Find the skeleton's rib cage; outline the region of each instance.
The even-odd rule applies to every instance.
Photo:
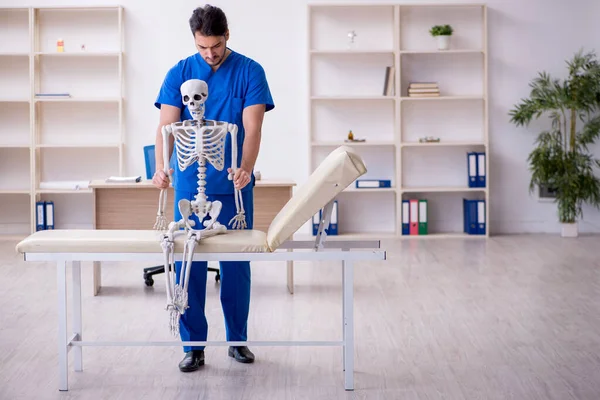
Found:
[[[227,133],[228,124],[225,122],[206,120],[202,122],[193,120],[176,123],[171,125],[175,135],[176,151],[179,169],[183,171],[193,163],[202,158],[209,161],[217,170],[222,171],[224,168],[224,161],[225,141]],[[202,124],[201,135],[199,135],[195,132],[200,128]]]

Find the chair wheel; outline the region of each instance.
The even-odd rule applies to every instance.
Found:
[[[153,276],[149,276],[146,274],[144,274],[144,281],[146,285],[150,287],[153,286],[154,281],[152,277]]]

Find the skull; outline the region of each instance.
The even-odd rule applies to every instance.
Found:
[[[182,100],[185,106],[187,106],[190,113],[196,120],[202,119],[204,114],[204,104],[208,95],[208,87],[205,81],[197,79],[189,79],[181,85],[180,90],[182,96]]]

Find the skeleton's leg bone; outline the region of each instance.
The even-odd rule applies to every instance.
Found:
[[[166,309],[170,314],[170,330],[175,337],[179,334],[179,313],[177,308],[176,295],[177,292],[175,271],[174,250],[174,240],[175,236],[185,233],[185,231],[179,231],[183,227],[187,227],[183,219],[178,222],[171,222],[169,225],[169,231],[164,235],[161,243],[165,258],[165,282],[167,294],[167,300]]]
[[[191,269],[191,265],[193,258],[195,247],[200,239],[202,238],[202,231],[189,231],[188,236],[187,245],[189,246],[188,250],[187,259],[187,264],[185,272],[185,279],[183,282],[183,289],[186,295],[187,300],[188,287]],[[186,307],[187,309],[187,302]]]
[[[169,235],[165,235],[162,240],[161,244],[163,251],[165,262],[164,266],[165,268],[165,278],[167,297],[167,307],[172,304],[173,298],[173,292],[172,287],[170,270],[173,257],[174,249],[174,244],[171,237],[169,239]]]
[[[173,303],[174,307],[171,311],[171,321],[178,323],[179,315],[183,315],[188,307],[188,283],[192,265],[193,256],[196,244],[197,244],[196,237],[199,236],[198,232],[193,230],[188,232],[188,237],[184,245],[184,256],[182,262],[182,266],[180,270],[180,275],[179,282],[175,287]],[[172,331],[178,327],[171,326]],[[176,313],[177,317],[172,316]]]

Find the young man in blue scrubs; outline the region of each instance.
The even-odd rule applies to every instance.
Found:
[[[161,127],[167,124],[193,118],[182,102],[180,87],[187,79],[201,79],[208,84],[208,96],[205,106],[205,119],[230,122],[238,126],[238,168],[231,182],[228,178],[228,167],[219,172],[207,161],[206,194],[209,201],[221,200],[223,206],[217,221],[230,229],[229,222],[236,213],[234,186],[241,190],[248,230],[253,228],[253,189],[255,181],[253,170],[259,151],[264,113],[275,108],[263,68],[259,63],[228,48],[229,31],[226,16],[221,9],[207,5],[195,9],[189,21],[190,26],[198,52],[180,61],[169,70],[160,89],[155,105],[160,111],[160,120],[156,135],[156,173],[152,181],[157,188],[167,188],[170,180],[163,171]],[[228,341],[247,341],[247,325],[250,297],[251,274],[249,262],[221,262],[221,299]],[[180,336],[183,341],[207,341],[208,326],[204,310],[207,280],[207,262],[193,262],[191,270],[188,291],[188,308],[180,320]],[[197,162],[191,165],[184,171],[179,171],[172,138],[169,144],[170,162],[170,172],[175,193],[174,206],[174,220],[182,219],[177,204],[182,197],[192,201],[197,192]],[[178,366],[182,372],[196,371],[204,362],[204,346],[184,346],[185,356]],[[249,363],[254,362],[254,354],[245,346],[230,346],[227,354],[240,362]],[[225,145],[225,166],[231,166],[231,139],[228,133]],[[196,216],[192,214],[198,228],[202,226]],[[178,280],[181,265],[178,261],[176,268]]]

